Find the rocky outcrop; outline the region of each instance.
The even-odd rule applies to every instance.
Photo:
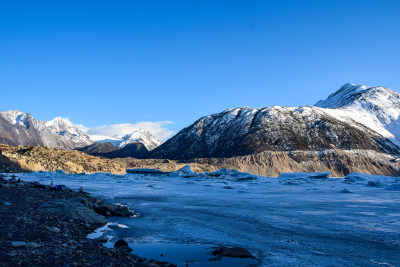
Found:
[[[39,208],[39,210],[52,213],[58,215],[66,216],[68,218],[84,222],[84,223],[91,224],[103,225],[107,223],[107,221],[104,216],[100,215],[92,210],[88,208],[78,201],[74,201],[74,199],[64,200],[66,199],[58,199],[42,204]]]
[[[104,172],[116,174],[126,174],[124,165],[120,164],[117,162],[107,159],[91,156],[79,151],[53,148],[38,146],[16,146],[0,145],[1,157],[5,163],[1,166],[2,170],[1,171],[9,172],[22,171],[46,171],[53,172],[57,170],[61,170],[67,173],[87,173]]]

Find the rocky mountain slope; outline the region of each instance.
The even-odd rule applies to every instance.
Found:
[[[58,117],[51,121],[40,121],[35,119],[31,114],[22,112],[17,110],[11,110],[4,112],[0,112],[0,142],[4,144],[15,145],[40,145],[58,148],[64,148],[71,149],[78,147],[86,146],[94,142],[67,119]]]
[[[400,99],[399,94],[383,87],[369,87],[346,84],[324,101],[318,102],[318,106],[294,107],[285,107],[275,106],[258,109],[250,108],[242,108],[230,109],[223,112],[202,117],[190,126],[185,128],[176,135],[153,151],[151,157],[183,160],[198,158],[218,158],[250,155],[267,151],[323,151],[332,149],[349,150],[360,149],[392,154],[400,154],[399,142],[388,129],[396,129],[396,114],[400,114]]]

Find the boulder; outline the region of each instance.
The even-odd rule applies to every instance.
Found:
[[[116,242],[115,241],[114,248],[117,248],[126,252],[130,252],[133,250],[129,247],[128,242],[124,241],[126,240],[121,239]]]
[[[114,248],[127,247],[129,246],[127,242],[127,241],[120,239],[122,240],[118,240],[114,245]]]
[[[133,213],[129,208],[128,206],[119,204],[115,204],[104,203],[97,205],[94,205],[94,210],[98,213],[105,216],[109,216],[126,217],[133,215]]]
[[[120,204],[118,204],[117,207],[117,213],[119,212],[120,213],[124,215],[122,216],[120,215],[119,217],[128,217],[134,214],[133,213],[131,210],[130,210],[128,206]],[[115,215],[118,216],[117,214]]]
[[[65,216],[71,219],[79,220],[85,223],[90,224],[106,224],[107,220],[102,216],[96,213],[75,199],[71,199],[67,200],[63,199],[56,199],[56,200],[42,204],[39,209],[40,210],[58,215]]]

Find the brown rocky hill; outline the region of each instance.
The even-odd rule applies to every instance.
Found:
[[[12,146],[1,144],[0,147],[0,172],[18,172],[41,171],[50,171],[61,170],[67,173],[87,173],[104,172],[116,174],[125,174],[125,165],[111,160],[93,156],[75,150],[59,149],[40,146]]]
[[[277,177],[282,172],[330,172],[333,177],[344,176],[351,172],[360,172],[364,173],[394,176],[400,176],[400,160],[395,156],[370,150],[344,150],[334,149],[321,152],[309,151],[293,151],[289,152],[279,151],[266,151],[251,155],[223,158],[200,158],[188,160],[145,159],[123,158],[109,159],[93,156],[74,150],[57,149],[39,146],[18,146],[0,145],[0,172],[50,171],[61,170],[67,173],[87,173],[104,172],[116,174],[126,174],[126,169],[141,168],[150,168],[169,172],[176,171],[190,163],[194,172],[212,172],[224,168],[237,170],[263,176]]]

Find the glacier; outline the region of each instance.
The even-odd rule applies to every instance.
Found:
[[[306,174],[302,173],[283,174],[280,178],[263,177],[225,169],[210,173],[193,174],[188,166],[177,172],[161,174],[137,174],[115,175],[100,173],[88,175],[82,174],[67,175],[63,173],[25,173],[16,175],[24,181],[36,181],[46,184],[64,184],[76,190],[82,186],[85,191],[110,202],[127,204],[136,212],[133,218],[109,218],[114,227],[106,227],[98,231],[95,235],[104,234],[111,239],[105,246],[112,246],[115,241],[122,238],[128,241],[134,252],[142,256],[170,262],[183,266],[188,262],[193,266],[245,266],[251,264],[262,266],[372,266],[380,265],[400,266],[400,194],[399,189],[400,178],[352,173],[344,177],[327,177],[327,173]],[[220,261],[210,261],[212,248],[220,245],[245,247],[256,256],[256,262],[227,259]]]

